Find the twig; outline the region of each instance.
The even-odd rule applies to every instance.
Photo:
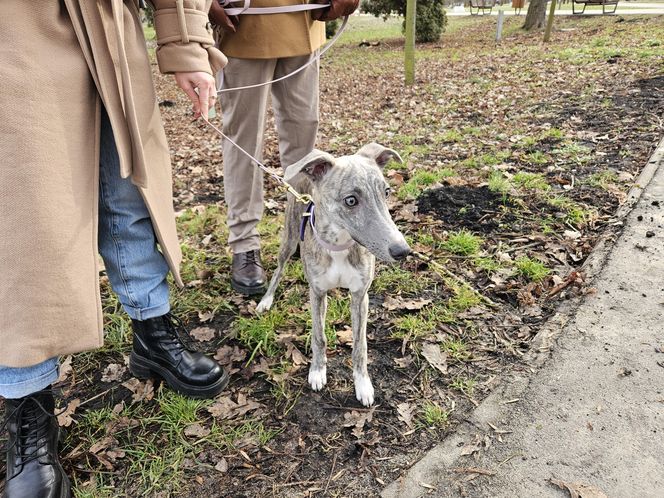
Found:
[[[326,495],[335,467],[338,455],[338,453],[335,453],[330,473],[327,480],[325,487],[323,491],[323,495]]]

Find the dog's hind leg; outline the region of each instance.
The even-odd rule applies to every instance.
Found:
[[[311,345],[312,353],[312,358],[308,377],[308,381],[311,387],[315,391],[319,391],[327,384],[326,373],[326,364],[327,360],[326,355],[327,340],[325,334],[325,320],[327,308],[327,292],[319,293],[312,288],[310,290],[310,297],[312,320]]]
[[[297,221],[299,218],[298,213],[303,210],[295,206],[291,206],[289,202],[286,212],[287,223],[283,230],[281,243],[277,267],[270,282],[268,289],[256,308],[256,312],[260,314],[270,309],[273,303],[276,290],[280,281],[287,262],[295,252],[298,246],[299,240],[298,224]]]
[[[374,400],[374,390],[368,372],[367,364],[368,360],[367,355],[366,329],[367,325],[368,305],[368,295],[366,290],[351,293],[351,318],[353,334],[352,356],[354,381],[356,397],[364,406],[369,406],[373,404]]]

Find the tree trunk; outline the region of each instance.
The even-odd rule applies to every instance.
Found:
[[[547,0],[532,0],[529,5],[525,21],[523,27],[524,30],[541,29],[544,25],[546,10]]]

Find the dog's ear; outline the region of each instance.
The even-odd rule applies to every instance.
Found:
[[[381,169],[392,159],[396,160],[400,163],[404,163],[401,157],[395,150],[387,148],[377,143],[370,143],[365,145],[357,151],[357,154],[371,159],[375,161]]]
[[[335,159],[331,154],[315,149],[299,161],[292,165],[287,167],[283,178],[287,181],[292,180],[296,175],[303,173],[310,177],[314,182],[320,180],[329,170],[334,165]]]

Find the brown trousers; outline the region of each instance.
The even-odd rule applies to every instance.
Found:
[[[314,63],[299,73],[280,82],[253,89],[222,93],[220,97],[223,114],[223,132],[253,156],[262,161],[263,141],[268,100],[271,95],[279,141],[280,162],[284,169],[306,155],[314,148],[319,123],[318,63]],[[229,233],[229,245],[235,254],[261,248],[257,227],[263,213],[263,172],[230,142],[223,140],[224,185]],[[274,59],[249,59],[229,58],[229,63],[218,76],[223,82],[222,88],[233,88],[273,80],[291,72],[305,64],[312,56],[303,56]]]

